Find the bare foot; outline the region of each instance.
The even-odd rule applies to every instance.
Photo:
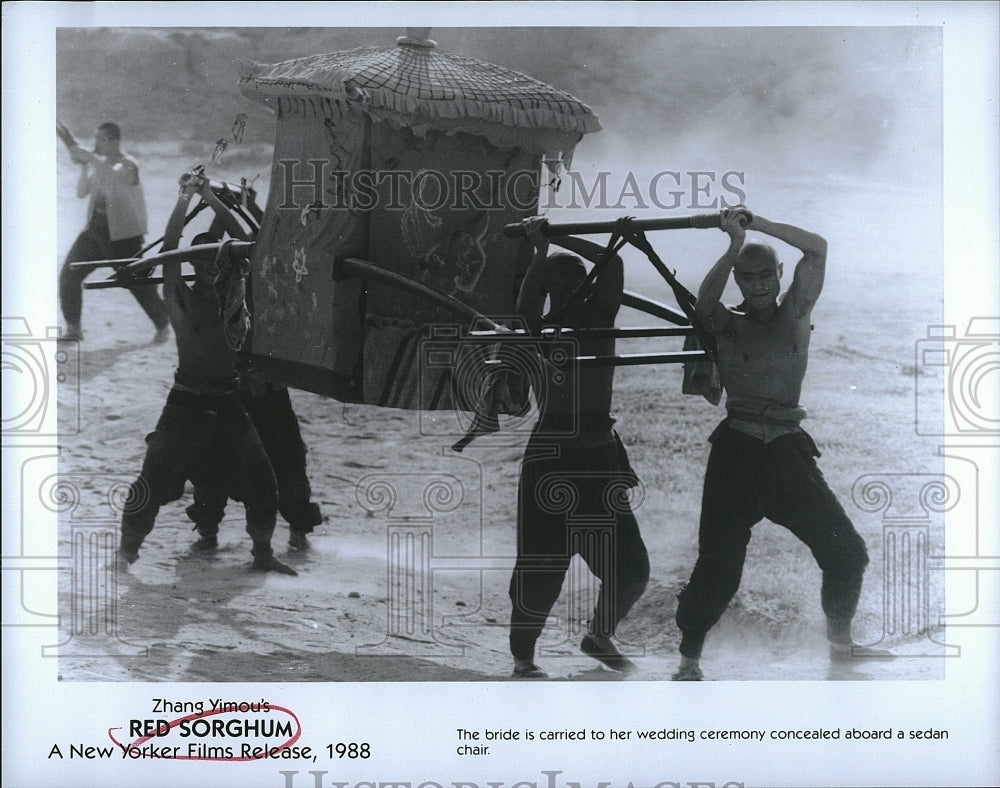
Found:
[[[514,659],[514,668],[512,676],[515,678],[528,679],[545,679],[549,678],[548,674],[537,666],[532,661],[528,660]]]
[[[288,541],[288,545],[291,550],[300,551],[308,550],[309,544],[306,534],[299,532],[290,532]]]
[[[191,545],[191,550],[194,552],[210,552],[215,550],[218,546],[218,540],[216,536],[203,536]]]
[[[253,563],[253,569],[261,571],[270,571],[288,575],[297,576],[298,573],[292,568],[280,561],[272,555],[264,557],[255,557]]]
[[[836,643],[830,643],[830,657],[832,662],[849,662],[853,660],[888,660],[895,659],[896,655],[887,650],[873,648],[851,643],[842,644]]]
[[[120,548],[116,553],[115,568],[118,573],[127,573],[131,564],[137,560],[138,556],[138,551],[126,551]]]
[[[674,673],[671,677],[673,681],[702,681],[704,677],[699,665],[698,660],[682,656],[678,671]]]

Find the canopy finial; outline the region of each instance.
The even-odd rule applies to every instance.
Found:
[[[431,28],[427,27],[409,27],[406,28],[407,34],[397,38],[397,45],[430,48],[436,48],[438,43],[428,38]]]

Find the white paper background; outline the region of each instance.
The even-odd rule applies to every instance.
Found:
[[[219,687],[219,696],[252,699],[263,695],[296,711],[305,728],[328,737],[371,742],[379,754],[370,761],[312,767],[329,770],[320,783],[454,782],[547,785],[549,771],[556,784],[653,786],[660,782],[765,785],[987,785],[1000,783],[997,665],[998,630],[995,625],[948,633],[963,648],[942,682],[716,683],[682,685],[635,683],[310,684]],[[998,162],[997,9],[996,3],[823,3],[555,4],[541,3],[440,4],[211,3],[5,3],[3,9],[3,316],[27,316],[32,326],[57,326],[55,280],[37,276],[33,261],[54,259],[54,32],[57,26],[216,26],[281,24],[291,26],[520,25],[943,25],[945,52],[945,197],[946,323],[964,327],[971,316],[998,315]],[[3,784],[12,788],[75,785],[154,786],[158,785],[283,786],[282,769],[299,769],[292,785],[313,787],[305,766],[276,763],[187,765],[157,762],[47,760],[50,743],[94,740],[93,722],[144,716],[152,697],[183,693],[183,686],[57,682],[57,660],[40,658],[40,648],[52,641],[51,630],[5,626],[3,648]],[[648,747],[570,743],[533,748],[496,743],[493,756],[476,759],[454,757],[455,729],[675,727],[689,728],[894,727],[949,729],[948,746],[860,744],[835,748],[826,744],[692,745],[657,758]],[[43,516],[4,502],[4,543],[26,516],[41,531],[56,533]],[[4,501],[17,501],[16,469],[25,449],[4,444]],[[979,476],[984,491],[997,486],[997,455],[986,452]],[[24,568],[4,550],[5,615],[10,575]],[[979,522],[993,528],[998,521],[993,498],[987,495]],[[957,593],[948,597],[950,611],[971,604]],[[54,603],[43,595],[36,607],[54,610]]]

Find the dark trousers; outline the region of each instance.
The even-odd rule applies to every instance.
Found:
[[[243,502],[246,512],[246,530],[254,542],[253,554],[258,557],[271,554],[270,540],[274,530],[277,508],[276,486],[273,473],[259,438],[235,392],[217,396],[191,394],[173,389],[154,431],[147,438],[148,447],[140,476],[130,487],[122,519],[122,549],[137,550],[152,529],[160,506],[183,497],[185,481],[219,487],[230,497]]]
[[[97,227],[89,226],[77,238],[70,250],[61,270],[59,280],[59,295],[62,312],[67,323],[80,324],[82,315],[83,283],[89,272],[71,268],[71,263],[110,259],[121,259],[133,257],[142,249],[143,236],[111,241],[106,232]],[[155,285],[139,285],[129,290],[158,330],[168,326],[168,316],[166,306],[159,294]]]
[[[311,488],[306,471],[306,447],[302,439],[298,420],[293,410],[287,389],[268,388],[265,393],[256,395],[241,389],[239,397],[260,439],[275,475],[277,485],[278,511],[289,524],[291,531],[306,534],[323,521],[318,506],[311,502]],[[220,485],[200,484],[194,488],[194,503],[187,508],[187,514],[196,524],[200,535],[216,535],[229,497],[225,488]]]
[[[822,475],[814,459],[820,455],[810,437],[803,431],[784,435],[768,443],[722,425],[712,434],[712,445],[704,484],[699,535],[699,555],[688,585],[680,592],[676,620],[683,636],[680,651],[685,656],[698,658],[708,630],[717,623],[739,587],[752,527],[764,517],[787,528],[809,548],[822,572],[821,603],[828,620],[848,623],[855,614],[868,557],[867,548]]]
[[[610,637],[644,591],[649,577],[648,554],[627,498],[627,488],[636,484],[618,439],[598,448],[578,448],[532,436],[525,450],[518,493],[518,534],[517,559],[508,590],[512,603],[510,649],[514,658],[530,660],[549,613],[558,598],[573,555],[579,554],[602,583],[590,626],[593,633]]]

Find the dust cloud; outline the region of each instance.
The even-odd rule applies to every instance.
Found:
[[[937,175],[941,144],[941,37],[937,28],[616,28],[433,31],[442,47],[522,71],[565,90],[591,106],[600,118],[605,131],[584,139],[579,152],[594,161],[690,168],[739,169],[760,176],[792,171],[802,175],[876,176],[889,182]]]

